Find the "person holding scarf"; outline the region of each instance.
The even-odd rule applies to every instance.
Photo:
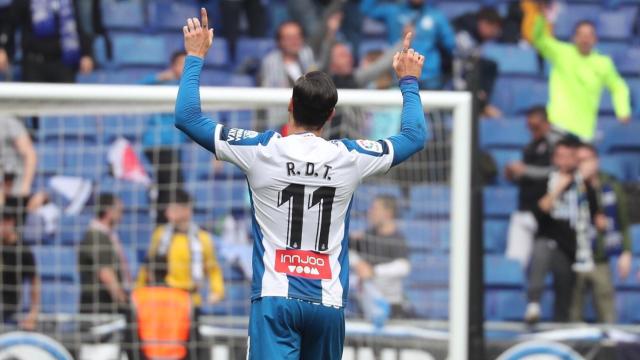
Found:
[[[22,80],[28,82],[75,83],[76,72],[87,73],[93,71],[94,65],[92,54],[92,40],[83,30],[80,21],[77,0],[13,0],[9,9],[11,21],[0,25],[0,72],[9,67],[11,55],[8,51],[8,47],[16,32],[20,30],[23,57],[22,64]]]
[[[617,318],[615,308],[615,292],[612,273],[609,261],[613,256],[618,256],[616,264],[619,277],[623,279],[629,276],[632,261],[631,242],[629,231],[629,219],[625,193],[620,184],[612,177],[599,170],[599,159],[596,149],[590,145],[583,145],[578,150],[577,155],[580,162],[581,171],[585,176],[585,180],[596,192],[598,202],[601,210],[594,218],[594,231],[592,231],[594,267],[592,271],[577,273],[576,282],[571,309],[571,321],[583,321],[584,300],[590,288],[592,292],[597,316],[597,323],[614,323]]]

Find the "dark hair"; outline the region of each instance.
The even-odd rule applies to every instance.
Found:
[[[192,202],[192,198],[190,194],[184,190],[182,189],[177,189],[172,195],[171,193],[171,198],[169,202],[172,204],[186,205],[190,205]]]
[[[381,195],[378,195],[375,199],[376,201],[380,201],[385,209],[391,211],[393,217],[395,218],[397,214],[397,202],[395,197],[391,195],[385,194]]]
[[[493,24],[501,26],[502,24],[502,18],[499,13],[498,13],[494,7],[483,7],[478,11],[477,15],[478,21],[485,21],[490,23]]]
[[[583,26],[589,26],[593,28],[594,32],[596,31],[597,27],[595,23],[591,20],[585,19],[578,21],[574,27],[574,29],[573,34],[575,35],[578,29]]]
[[[300,77],[295,83],[293,90],[292,100],[293,106],[293,118],[296,123],[310,130],[317,130],[321,129],[332,114],[338,99],[337,89],[330,76],[323,72],[317,71],[312,71]]]
[[[582,148],[589,150],[596,158],[599,157],[598,151],[597,150],[595,146],[589,143],[584,143],[579,147]]]
[[[179,50],[177,51],[173,52],[170,58],[170,64],[175,64],[175,63],[178,59],[179,58],[183,56],[185,56],[188,54],[183,50]]]
[[[545,106],[539,105],[537,105],[530,108],[526,111],[526,116],[529,117],[535,116],[540,117],[543,121],[548,122],[548,116],[547,111]]]
[[[298,27],[304,39],[305,35],[304,29],[302,26],[299,22],[292,20],[286,20],[278,25],[278,26],[275,33],[276,37],[276,41],[279,42],[281,38],[281,34],[282,30],[285,26],[292,25],[294,25]]]
[[[572,149],[576,149],[582,146],[583,144],[576,136],[572,135],[567,135],[564,137],[555,144],[554,148],[557,149],[560,147],[567,147]]]
[[[17,222],[18,216],[18,204],[17,199],[12,197],[8,197],[5,201],[4,205],[0,207],[0,219],[4,221],[12,220]]]
[[[118,199],[114,194],[110,193],[100,193],[95,204],[95,211],[98,218],[102,218],[106,215],[107,211],[111,208],[117,203]]]

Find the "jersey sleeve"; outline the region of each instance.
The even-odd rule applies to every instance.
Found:
[[[393,151],[393,147],[388,140],[381,140],[377,141],[367,140],[358,140],[344,139],[339,141],[355,159],[358,174],[361,179],[377,174],[386,173],[392,166],[394,156]]]
[[[272,138],[280,137],[280,134],[273,131],[268,131],[263,133],[259,133],[255,131],[235,128],[229,128],[217,123],[214,134],[214,139],[215,154],[217,159],[232,163],[239,167],[242,171],[247,172],[251,166],[261,148],[267,145]]]

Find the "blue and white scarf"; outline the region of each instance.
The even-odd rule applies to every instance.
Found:
[[[189,245],[191,262],[190,266],[192,281],[197,288],[204,279],[204,260],[202,244],[198,237],[200,229],[195,223],[190,223],[187,235],[189,241]],[[161,238],[158,250],[158,254],[162,256],[166,256],[168,252],[176,228],[170,224],[166,224],[164,233]]]
[[[78,64],[80,57],[80,42],[74,8],[72,0],[31,0],[31,14],[34,34],[38,37],[51,37],[59,35],[62,49],[62,59],[65,64],[73,66]],[[56,29],[56,14],[58,19]]]

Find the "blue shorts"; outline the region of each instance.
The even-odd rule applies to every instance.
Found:
[[[345,333],[344,309],[317,304],[295,299],[280,297],[264,297],[252,301],[249,328],[249,352],[248,359],[253,360],[296,360],[300,359],[307,360],[340,360],[342,356]]]

